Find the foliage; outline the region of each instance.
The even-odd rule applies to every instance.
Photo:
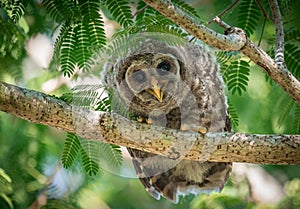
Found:
[[[96,175],[101,167],[106,167],[109,165],[117,168],[121,165],[122,161],[122,156],[119,146],[103,143],[105,142],[94,141],[82,139],[74,134],[70,133],[69,132],[65,140],[64,149],[62,157],[62,163],[65,168],[70,168],[73,164],[76,158],[79,154],[81,155],[82,163],[85,170],[89,175]],[[111,98],[104,95],[106,88],[100,86],[94,85],[80,85],[73,88],[71,93],[65,94],[62,98],[72,105],[88,108],[100,111],[110,111],[111,105]]]
[[[232,102],[229,99],[228,101],[228,110],[230,117],[230,119],[232,127],[233,130],[231,131],[235,132],[237,130],[239,122],[239,117],[236,109]]]
[[[6,174],[4,170],[0,168],[0,200],[1,198],[4,203],[5,201],[7,205],[11,208],[13,208],[13,204],[11,200],[8,196],[8,195],[12,194],[13,190],[12,189],[12,182],[10,177]],[[1,203],[1,199],[0,201]]]
[[[286,196],[278,205],[262,206],[257,202],[249,202],[251,193],[245,198],[233,189],[242,185],[227,184],[223,194],[215,194],[210,196],[202,195],[196,198],[189,197],[183,198],[179,205],[172,205],[165,200],[156,201],[147,195],[140,183],[98,171],[108,168],[119,169],[124,162],[120,147],[89,140],[84,140],[73,134],[64,135],[45,127],[28,123],[1,113],[0,118],[0,208],[20,208],[29,207],[45,191],[49,192],[48,201],[44,208],[80,208],[92,208],[93,204],[105,201],[110,208],[138,208],[142,205],[149,208],[197,208],[201,207],[212,208],[299,208],[299,178],[299,167],[288,167],[272,166],[278,175],[273,175],[285,186]],[[121,56],[119,48],[126,49],[138,47],[134,40],[128,41],[128,37],[138,36],[144,32],[159,32],[171,44],[176,42],[169,37],[192,38],[188,33],[140,0],[133,1],[119,0],[87,0],[66,1],[52,0],[35,1],[16,0],[12,1],[0,0],[0,79],[9,82],[14,80],[21,85],[39,89],[49,80],[60,80],[61,74],[73,81],[79,80],[87,74],[100,77],[93,68],[97,60],[105,60],[107,55]],[[251,133],[300,133],[300,107],[291,99],[273,82],[267,82],[254,64],[237,52],[217,52],[217,59],[227,88],[228,104],[233,130]],[[230,25],[242,28],[253,41],[259,44],[274,57],[275,36],[271,20],[266,18],[255,0],[241,0],[234,8],[223,16],[223,20]],[[60,98],[71,104],[100,111],[111,111],[111,106],[117,104],[117,99],[113,97],[113,91],[106,94],[108,90],[99,85],[77,85],[71,90],[69,81],[57,86],[54,94],[64,94]],[[279,0],[279,5],[282,13],[285,32],[285,60],[288,68],[299,80],[300,76],[299,23],[299,0]],[[38,33],[54,38],[54,52],[49,70],[42,71],[35,79],[29,80],[24,70],[27,59],[27,42]],[[175,0],[171,2],[184,13],[200,23],[225,9],[233,1],[212,1],[207,6],[195,1]],[[53,183],[58,171],[64,171],[59,162],[59,156],[64,167],[71,171],[74,178],[80,161],[85,172],[78,172],[82,175],[96,175],[87,179],[73,181],[82,188],[57,195],[55,200],[53,193],[58,194],[63,190]],[[270,8],[267,0],[259,0],[267,16],[271,16]],[[106,26],[112,22],[114,26],[113,41],[108,35]],[[55,141],[65,137],[65,142]],[[69,176],[61,181],[68,181]],[[33,70],[28,74],[35,74]]]
[[[259,20],[260,20],[259,17],[261,17],[259,8],[255,0],[243,0],[240,4],[238,12],[238,27],[239,27],[243,28],[248,36],[250,36],[254,31],[257,27]]]

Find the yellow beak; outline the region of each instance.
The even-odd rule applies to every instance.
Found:
[[[157,98],[159,102],[162,102],[163,96],[163,92],[160,87],[159,88],[158,81],[154,78],[156,77],[152,77],[151,80],[151,88],[144,90]]]

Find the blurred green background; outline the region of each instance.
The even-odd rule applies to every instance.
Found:
[[[116,209],[161,208],[167,209],[176,208],[210,208],[214,209],[235,208],[277,208],[300,208],[300,166],[274,165],[258,165],[236,164],[230,180],[220,194],[202,195],[195,197],[189,196],[181,199],[178,205],[169,202],[162,198],[158,201],[147,194],[142,185],[136,178],[127,178],[111,173],[102,168],[96,176],[88,176],[83,170],[80,159],[67,171],[61,164],[61,159],[66,133],[59,130],[31,123],[0,111],[0,208],[81,208],[85,209],[108,208]],[[40,1],[29,1],[22,16],[17,23],[10,22],[7,15],[11,15],[5,9],[1,0],[0,15],[0,45],[0,80],[53,95],[60,96],[74,86],[74,78],[64,77],[60,71],[55,69],[56,63],[51,62],[53,50],[53,45],[58,34],[59,25],[48,16]],[[299,108],[276,84],[268,79],[263,71],[250,61],[250,72],[247,90],[240,95],[228,92],[228,96],[238,116],[238,125],[234,127],[236,131],[245,133],[288,134],[299,134],[300,115]],[[190,1],[186,2],[196,9],[203,21],[208,21],[222,11],[234,1],[227,0],[221,1]],[[262,48],[272,54],[274,39],[274,30],[271,22],[266,20],[266,25],[258,24],[249,37],[256,43],[260,42]],[[297,9],[300,3],[296,1],[286,1],[291,3],[290,7],[295,9],[284,16],[287,27],[299,29],[299,21],[289,21],[298,18]],[[113,18],[108,15],[104,20],[107,35],[112,34],[121,28]],[[231,10],[224,16],[224,20],[231,25],[239,25],[238,19],[239,11],[237,6]],[[294,66],[293,73],[299,75],[299,64]],[[220,32],[224,32],[215,23],[211,27]],[[299,38],[290,43],[294,46],[299,47]],[[299,63],[300,57],[295,54],[295,61]],[[262,21],[264,17],[259,13],[258,19]],[[138,1],[130,1],[134,7]],[[267,1],[261,1],[266,9]],[[21,35],[16,37],[19,30]]]

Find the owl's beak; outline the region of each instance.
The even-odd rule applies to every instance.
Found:
[[[158,84],[158,82],[155,77],[152,77],[151,80],[151,88],[144,90],[149,93],[158,99],[159,102],[162,102],[163,97],[163,93],[164,93],[162,89]],[[163,88],[164,90],[164,87]]]

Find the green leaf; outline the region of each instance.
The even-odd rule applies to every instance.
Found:
[[[13,0],[12,11],[12,15],[11,17],[14,23],[17,23],[23,14],[24,14],[26,5],[27,5],[27,1],[23,0],[15,0],[14,2]]]
[[[111,112],[111,98],[109,97],[105,97],[101,99],[97,102],[95,109],[95,110],[107,112]]]
[[[128,1],[124,0],[106,0],[105,3],[105,4],[110,12],[111,14],[121,26],[126,27],[127,27],[133,24],[131,9],[129,5]]]
[[[218,63],[222,65],[224,65],[225,63],[225,65],[229,63],[229,62],[232,58],[234,54],[231,52],[222,51],[218,51],[216,54],[217,60]]]
[[[290,44],[290,43],[285,45],[285,53],[284,51],[285,58],[285,62],[290,72],[294,74],[299,80],[300,76],[300,50],[298,46],[294,44]]]
[[[72,98],[72,104],[73,104],[77,106],[91,108],[91,109],[103,111],[110,110],[110,104],[111,104],[110,100],[111,99],[106,96],[105,97],[106,89],[106,88],[102,86],[98,85],[77,85],[71,90],[73,91]]]
[[[286,128],[285,132],[294,133],[300,133],[300,106],[292,99],[286,94],[285,94],[280,98],[278,99],[276,107],[274,111],[278,113],[277,125],[280,127],[285,126],[286,126]]]
[[[110,167],[119,168],[121,165],[123,161],[122,153],[119,146],[115,145],[113,145],[101,142],[97,142],[99,143],[99,153],[101,154],[100,157],[100,166],[103,167]]]
[[[88,28],[83,22],[78,24],[76,28],[76,32],[75,49],[74,49],[76,57],[76,61],[80,69],[88,71],[91,67],[89,60],[91,58],[92,54],[92,52],[88,50],[89,45],[90,47],[89,37],[89,33]]]
[[[228,87],[228,89],[233,95],[237,94],[238,95],[242,95],[243,92],[246,91],[246,88],[248,85],[250,71],[250,67],[248,63],[247,62],[242,60],[237,60],[239,61],[235,61],[231,62],[227,69],[223,72],[224,79]]]
[[[141,0],[139,0],[138,3],[136,17],[136,21],[140,21],[142,20],[146,17],[154,15],[158,15],[159,13],[151,7],[149,6]]]
[[[293,128],[293,132],[299,134],[300,132],[300,107],[299,105],[295,105],[294,116]]]
[[[82,150],[84,151],[82,157],[82,161],[85,169],[89,175],[94,175],[99,171],[100,167],[110,169],[118,169],[122,163],[123,160],[121,151],[119,146],[109,144],[102,142],[90,140],[81,139]]]
[[[300,30],[296,28],[292,28],[288,30],[285,33],[284,37],[286,42],[299,42],[300,40]]]
[[[99,157],[98,146],[97,141],[82,139],[81,142],[81,152],[82,162],[86,173],[91,176],[96,175],[99,171],[100,170],[99,165]]]
[[[51,16],[59,21],[65,21],[62,26],[58,37],[55,44],[54,56],[55,60],[59,62],[64,75],[69,77],[73,75],[76,66],[78,66],[80,70],[86,71],[90,70],[92,62],[91,63],[91,58],[94,51],[102,47],[106,44],[106,38],[104,30],[104,26],[102,18],[99,12],[100,10],[100,2],[97,0],[82,1],[77,2],[71,1],[61,1],[52,0],[44,2]]]
[[[66,168],[70,168],[73,164],[80,150],[80,143],[78,138],[77,135],[76,135],[72,133],[68,133],[66,138],[65,140],[63,152],[62,157],[62,163],[65,169]]]
[[[233,131],[237,131],[237,128],[239,124],[239,116],[237,112],[236,108],[230,100],[228,100],[228,110],[230,117],[230,119]]]
[[[64,37],[59,37],[58,40],[60,41],[59,46],[61,42],[61,46],[59,49],[61,69],[64,75],[70,77],[71,77],[74,72],[76,64],[76,57],[75,53],[76,45],[76,34],[77,30],[76,29],[77,25],[64,25],[61,29],[61,35]]]
[[[89,49],[96,46],[100,48],[100,47],[104,46],[106,42],[106,38],[104,30],[104,24],[102,18],[102,17],[99,13],[99,11],[101,7],[100,1],[98,0],[89,1],[81,0],[82,4],[80,6],[80,11],[82,15],[83,21],[82,20],[83,31],[85,31],[85,35],[88,39],[89,43],[86,45]]]
[[[200,19],[200,17],[195,9],[183,1],[179,0],[173,0],[172,3],[178,8],[188,15],[196,19]]]
[[[243,29],[249,37],[253,33],[258,25],[258,23],[260,20],[261,15],[260,10],[255,0],[242,0],[240,4],[238,12],[237,21],[238,22],[237,26]]]
[[[76,12],[74,11],[75,5],[74,6],[74,1],[68,0],[60,1],[62,0],[43,0],[43,4],[45,7],[47,12],[56,22],[60,23],[64,21],[70,21],[75,16]]]

